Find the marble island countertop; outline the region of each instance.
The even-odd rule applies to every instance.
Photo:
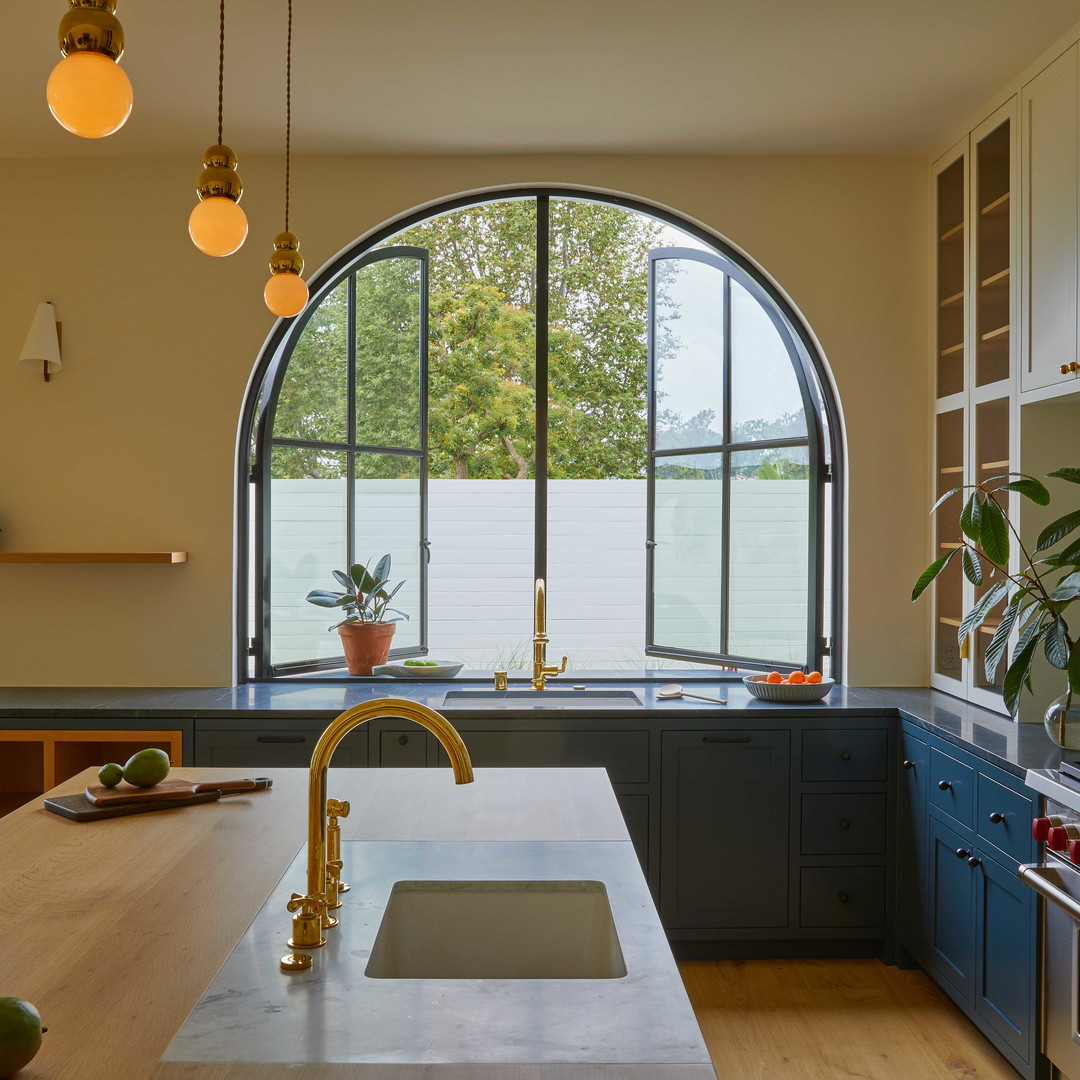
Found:
[[[600,769],[477,769],[475,784],[458,788],[445,769],[337,770],[333,793],[352,802],[352,814],[342,822],[344,842],[375,841],[390,860],[381,872],[394,878],[423,853],[460,862],[452,848],[476,853],[471,873],[492,872],[490,853],[505,848],[504,866],[540,879],[559,875],[605,877],[628,971],[621,997],[582,982],[575,1029],[564,1011],[565,1031],[595,1052],[550,1051],[560,1024],[546,1030],[544,1015],[506,1008],[490,1026],[485,1015],[497,980],[487,983],[487,1004],[455,1015],[457,1057],[441,1061],[423,1049],[450,1042],[445,1032],[433,1041],[406,1023],[396,1034],[411,1042],[395,1056],[374,1052],[323,1054],[309,1048],[280,1063],[238,1048],[204,1061],[164,1054],[230,956],[267,900],[297,857],[305,836],[306,770],[265,770],[275,781],[271,791],[204,805],[81,825],[49,814],[35,801],[0,819],[0,906],[6,931],[0,944],[0,967],[9,974],[4,990],[35,1002],[49,1030],[41,1052],[19,1079],[140,1080],[415,1080],[708,1080],[715,1077],[632,851],[613,790]],[[497,1043],[528,1014],[532,1023],[504,1065]],[[303,1014],[303,978],[281,975],[280,996]],[[195,780],[245,775],[238,769],[176,769],[176,775]],[[636,1015],[637,1039],[620,1057],[613,1047],[624,1025]],[[78,792],[92,776],[90,769],[55,789],[53,795]],[[398,1004],[393,987],[382,994],[387,1030]],[[311,1009],[306,1025],[318,1044],[319,1010]],[[341,912],[360,930],[365,920],[348,907]],[[366,877],[353,873],[361,908]],[[493,1037],[484,1053],[475,1050],[489,1026]],[[285,1019],[271,1000],[262,1016]],[[652,1034],[642,1015],[664,1019]],[[611,1007],[616,1000],[628,1008],[621,1020]],[[355,1024],[363,1025],[367,1007],[356,1010]],[[425,992],[437,983],[415,980]],[[285,912],[274,927],[288,928]],[[392,848],[407,860],[394,864]]]

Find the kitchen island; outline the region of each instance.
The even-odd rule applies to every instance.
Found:
[[[679,1064],[650,1059],[621,1064],[526,1061],[504,1066],[486,1053],[483,1064],[422,1062],[298,1064],[209,1062],[159,1061],[303,845],[307,775],[305,770],[260,770],[275,779],[273,791],[211,804],[86,824],[70,823],[30,803],[0,820],[0,908],[5,933],[0,948],[3,991],[37,1003],[49,1029],[41,1052],[19,1079],[140,1080],[320,1080],[348,1076],[364,1080],[461,1079],[570,1080],[707,1080],[715,1076],[654,913],[642,948],[664,977],[660,1013],[682,1012],[680,1023],[691,1036]],[[608,778],[598,769],[479,769],[475,785],[456,787],[445,769],[337,770],[331,772],[331,791],[352,803],[352,814],[341,823],[345,842],[472,843],[605,844],[630,845]],[[56,788],[55,794],[77,793],[93,775],[89,771]],[[211,769],[176,769],[174,775],[195,780],[211,778]],[[214,769],[213,779],[245,775],[241,770]],[[486,1017],[475,1015],[476,1036],[482,1040]],[[594,1022],[600,1027],[617,1018],[596,1014]],[[611,905],[619,922],[617,895]]]

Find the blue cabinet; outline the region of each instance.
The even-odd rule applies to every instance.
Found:
[[[1016,777],[921,728],[903,722],[901,735],[898,916],[898,943],[916,959],[1027,1080],[1046,1075],[1046,1062],[1037,1049],[1038,926],[1036,896],[1017,879],[1018,864],[1037,860],[1036,846],[1030,835],[1030,823],[1037,811],[1037,797]]]

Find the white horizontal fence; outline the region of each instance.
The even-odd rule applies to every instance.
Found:
[[[531,662],[533,579],[533,482],[528,480],[432,480],[429,484],[429,647],[432,657],[461,661],[469,668],[522,667]],[[552,658],[567,654],[572,668],[639,669],[659,663],[644,656],[646,488],[644,480],[551,480],[548,486],[548,632]],[[808,482],[747,479],[732,481],[730,615],[732,649],[742,654],[801,662],[805,655],[807,570]],[[303,599],[311,588],[336,589],[330,570],[344,568],[345,485],[343,480],[274,480],[271,489],[272,659],[275,664],[341,654],[336,635],[325,632],[336,613],[312,606]],[[664,480],[657,498],[658,584],[656,619],[658,644],[717,649],[719,576],[716,556],[721,520],[718,486],[698,480]],[[418,620],[418,488],[415,480],[358,480],[356,486],[356,548],[361,559],[393,552],[392,580],[408,580],[394,603]],[[394,646],[415,643],[419,623],[399,625]]]

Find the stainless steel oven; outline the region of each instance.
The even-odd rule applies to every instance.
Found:
[[[1043,941],[1043,1031],[1044,1051],[1053,1064],[1055,1080],[1080,1080],[1080,785],[1074,789],[1057,770],[1028,773],[1028,785],[1047,795],[1046,815],[1033,822],[1033,836],[1043,842],[1041,863],[1019,866],[1020,879],[1044,898]]]

